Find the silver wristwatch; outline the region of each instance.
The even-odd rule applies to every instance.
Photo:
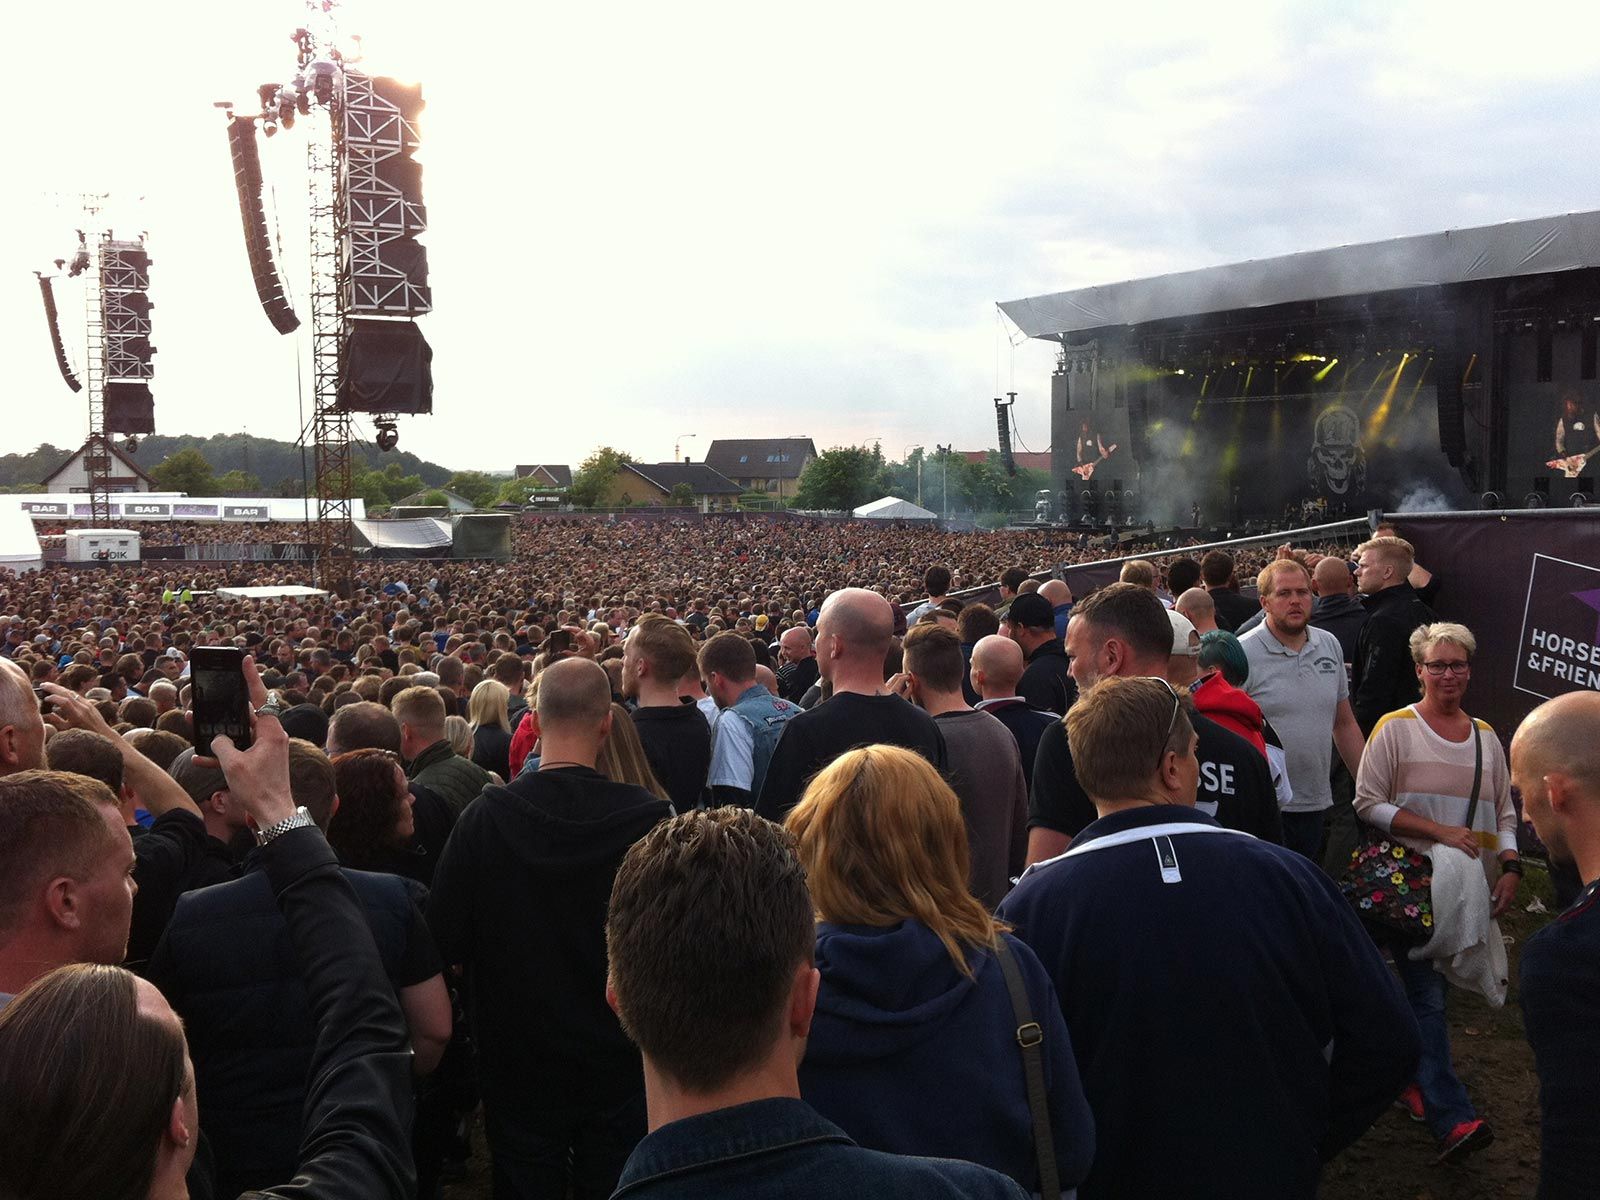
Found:
[[[263,846],[291,830],[315,824],[304,806],[299,806],[291,815],[256,833],[257,846]]]

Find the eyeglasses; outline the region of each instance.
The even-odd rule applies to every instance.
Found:
[[[1181,697],[1166,678],[1158,676],[1143,676],[1138,678],[1149,680],[1159,683],[1171,697],[1173,702],[1173,709],[1157,761],[1158,766],[1164,757],[1171,739],[1182,704]]]
[[[1455,661],[1449,662],[1429,661],[1422,664],[1428,675],[1439,678],[1447,673],[1458,675],[1467,675],[1470,671],[1470,664],[1466,661]]]

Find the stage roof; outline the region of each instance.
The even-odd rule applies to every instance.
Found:
[[[1061,338],[1106,327],[1129,326],[1157,320],[1327,298],[1563,271],[1600,266],[1600,212],[1590,211],[1305,252],[999,303],[1000,310],[1028,337]]]

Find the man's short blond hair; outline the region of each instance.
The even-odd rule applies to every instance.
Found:
[[[1300,561],[1293,559],[1275,559],[1260,571],[1257,578],[1257,589],[1260,596],[1267,597],[1275,587],[1277,576],[1290,571],[1297,572],[1305,577],[1308,588],[1311,583],[1311,573]]]
[[[390,707],[396,719],[404,725],[409,725],[423,733],[432,732],[438,738],[442,738],[446,713],[442,697],[435,687],[413,686],[404,689],[394,696]]]
[[[1395,567],[1402,577],[1409,574],[1414,564],[1415,554],[1413,545],[1404,539],[1393,536],[1380,536],[1371,539],[1357,547],[1355,553],[1356,557],[1369,553],[1376,553],[1390,565]]]
[[[1156,587],[1157,573],[1153,564],[1145,560],[1134,559],[1128,561],[1122,566],[1119,577],[1120,582],[1129,583],[1152,589]]]
[[[677,680],[696,668],[696,648],[691,635],[685,627],[660,614],[650,613],[641,618],[629,636],[629,644],[637,645],[640,656],[650,663],[654,676],[667,683]]]
[[[1080,785],[1092,799],[1110,801],[1140,798],[1146,794],[1167,749],[1186,751],[1193,731],[1185,705],[1172,688],[1157,677],[1105,677],[1081,695],[1064,717],[1075,773]]]

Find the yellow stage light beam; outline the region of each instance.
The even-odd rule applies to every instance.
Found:
[[[1371,442],[1380,437],[1389,418],[1400,378],[1411,356],[1408,351],[1402,355],[1390,378],[1380,401],[1368,418],[1365,441]],[[1374,379],[1374,387],[1381,377],[1387,372],[1379,372]]]
[[[1328,360],[1324,366],[1312,376],[1312,381],[1318,383],[1322,382],[1339,362],[1339,358],[1335,357]]]

